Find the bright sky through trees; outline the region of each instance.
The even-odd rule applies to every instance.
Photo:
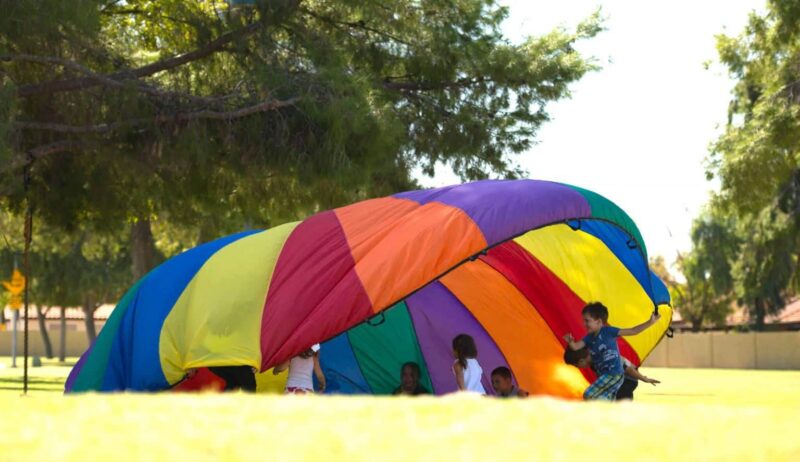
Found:
[[[691,221],[699,212],[717,183],[705,180],[704,161],[709,143],[717,137],[726,120],[732,82],[717,61],[714,35],[722,33],[736,35],[741,32],[751,11],[765,11],[765,0],[709,0],[701,2],[682,0],[670,2],[608,0],[571,0],[567,2],[550,2],[523,0],[505,0],[511,11],[505,26],[506,35],[516,41],[527,34],[542,34],[559,25],[571,28],[601,6],[607,30],[595,38],[580,44],[579,51],[596,57],[604,69],[588,75],[572,86],[573,99],[550,105],[551,121],[543,126],[537,137],[539,143],[518,159],[531,177],[575,184],[605,195],[626,210],[639,226],[652,256],[660,254],[672,262],[678,250],[689,250]],[[438,186],[459,181],[440,168],[435,178],[422,180],[426,186]],[[705,61],[713,63],[708,70],[704,66]]]

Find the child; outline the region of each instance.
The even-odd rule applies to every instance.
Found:
[[[640,373],[633,363],[621,356],[624,372],[624,379],[622,384],[616,394],[616,400],[633,399],[633,392],[638,386],[639,381],[655,385],[661,382],[645,376]],[[565,349],[564,362],[580,369],[588,367],[594,370],[589,350],[585,347],[578,350]]]
[[[429,390],[419,383],[421,374],[420,366],[415,362],[405,362],[401,368],[401,384],[393,391],[393,395],[409,395],[413,396],[430,394]]]
[[[208,368],[211,372],[225,381],[225,386],[223,391],[242,390],[248,392],[256,392],[255,370],[250,366],[217,366]]]
[[[319,392],[323,393],[326,386],[326,380],[319,363],[319,344],[315,344],[307,350],[301,353],[290,360],[274,367],[273,374],[276,375],[288,368],[288,378],[285,390],[285,394],[314,394],[314,387],[312,377],[312,371],[317,377],[319,384]]]
[[[518,388],[514,386],[510,370],[507,367],[501,366],[494,369],[491,375],[492,385],[498,397],[526,397],[530,394],[526,391]]]
[[[452,343],[453,353],[456,359],[452,368],[455,375],[457,387],[459,391],[466,391],[479,393],[485,395],[486,392],[481,383],[482,373],[482,369],[477,360],[477,350],[473,338],[466,334],[459,334],[453,339]]]
[[[623,381],[623,370],[616,338],[620,336],[631,336],[639,333],[659,320],[661,315],[654,313],[649,320],[632,328],[620,329],[616,327],[606,325],[608,318],[608,310],[602,303],[594,302],[586,305],[582,311],[584,325],[587,330],[587,335],[580,341],[575,341],[571,333],[567,333],[564,338],[571,350],[578,350],[586,346],[589,351],[598,376],[596,381],[589,386],[584,393],[584,399],[589,400],[599,399],[604,400],[613,400]]]

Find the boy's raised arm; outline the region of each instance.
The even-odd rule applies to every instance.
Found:
[[[578,350],[584,347],[585,343],[581,340],[579,341],[575,341],[575,340],[571,333],[568,333],[563,336],[563,338],[567,343],[572,350]]]
[[[635,335],[641,332],[650,326],[654,324],[660,319],[661,315],[657,313],[653,313],[650,319],[641,324],[634,327],[630,328],[619,329],[618,336],[630,336]]]

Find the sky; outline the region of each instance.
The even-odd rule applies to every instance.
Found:
[[[561,25],[571,29],[600,6],[607,30],[576,47],[585,55],[595,57],[603,69],[587,75],[571,86],[572,97],[547,106],[552,119],[539,130],[534,147],[515,158],[529,173],[529,178],[557,181],[581,186],[606,196],[625,210],[639,226],[651,256],[662,255],[671,263],[678,253],[691,248],[690,231],[693,218],[700,214],[712,190],[718,189],[718,182],[706,180],[704,163],[709,145],[721,132],[727,118],[727,108],[734,83],[719,63],[715,45],[715,34],[737,35],[743,30],[751,11],[764,12],[766,0],[714,0],[658,2],[650,0],[571,0],[558,2],[530,0],[505,0],[500,3],[510,7],[509,17],[504,26],[505,35],[515,43],[530,35],[541,35]],[[439,168],[434,178],[419,177],[424,186],[441,186],[460,182],[448,168]],[[711,61],[709,70],[703,65]]]

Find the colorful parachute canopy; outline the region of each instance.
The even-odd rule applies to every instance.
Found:
[[[238,233],[191,249],[163,263],[140,280],[122,298],[97,339],[72,370],[65,391],[165,390],[180,382],[190,368],[245,364],[265,371],[317,343],[322,343],[320,357],[330,393],[389,393],[399,384],[400,364],[415,360],[422,368],[422,383],[438,394],[455,391],[451,339],[459,333],[469,333],[476,341],[486,389],[491,390],[489,375],[496,366],[508,366],[520,386],[534,393],[577,397],[587,385],[587,379],[577,369],[563,364],[564,334],[585,335],[580,310],[587,301],[602,301],[610,308],[609,324],[627,328],[647,320],[657,305],[663,317],[653,328],[619,341],[622,354],[638,365],[665,335],[671,316],[668,291],[648,267],[644,241],[632,220],[612,202],[590,191],[558,183],[529,180],[503,181],[489,180],[442,188],[413,191],[361,202],[267,230]]]

